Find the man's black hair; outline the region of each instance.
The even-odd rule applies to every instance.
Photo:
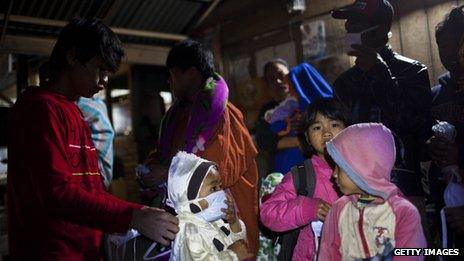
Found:
[[[444,20],[437,24],[436,28],[435,29],[435,36],[437,40],[444,31],[451,32],[451,33],[459,37],[459,40],[464,34],[464,10],[463,12],[464,5],[460,6],[452,9],[450,13],[449,13],[445,16]]]
[[[110,28],[97,18],[85,19],[87,18],[74,18],[63,28],[53,49],[49,63],[50,75],[53,79],[67,64],[67,55],[69,51],[74,51],[76,58],[80,63],[85,64],[94,57],[100,57],[111,72],[116,72],[120,64],[121,59],[124,54],[122,43]]]
[[[205,81],[207,78],[214,76],[215,67],[214,64],[214,59],[212,51],[200,42],[193,40],[189,39],[176,43],[170,51],[167,58],[166,65],[169,69],[177,67],[184,71],[192,67],[196,68],[200,73]]]
[[[266,74],[267,72],[271,67],[277,65],[275,64],[280,64],[288,68],[289,67],[287,62],[284,60],[280,58],[276,58],[276,59],[271,60],[265,63],[267,64],[264,65],[263,72],[264,77],[266,80]]]
[[[309,157],[315,154],[315,152],[313,148],[307,139],[305,134],[310,126],[315,122],[317,113],[319,113],[328,118],[334,120],[339,120],[343,122],[346,128],[352,124],[352,118],[351,114],[345,106],[341,102],[334,98],[321,98],[310,103],[306,109],[301,119],[298,134],[298,138],[301,145],[304,153]]]

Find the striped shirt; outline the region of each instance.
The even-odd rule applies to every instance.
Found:
[[[80,97],[77,103],[78,106],[82,112],[85,120],[91,131],[91,136],[98,153],[99,162],[99,166],[102,173],[104,185],[109,188],[113,175],[112,171],[113,165],[113,147],[114,131],[108,116],[106,105],[103,100],[96,98],[88,98]]]

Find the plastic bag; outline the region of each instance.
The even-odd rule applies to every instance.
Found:
[[[170,254],[170,247],[164,247],[149,239],[143,236],[136,230],[131,229],[125,234],[121,235],[115,234],[108,235],[105,241],[105,252],[106,260],[116,261],[135,260],[146,260],[165,261],[169,260]]]

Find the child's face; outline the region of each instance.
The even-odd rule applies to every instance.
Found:
[[[204,198],[213,193],[217,191],[222,190],[222,183],[221,178],[216,168],[211,168],[211,169],[208,173],[203,181],[202,185],[200,188],[198,195],[199,198]],[[202,209],[207,209],[208,205],[207,201],[203,199],[203,200],[198,201]]]
[[[315,118],[314,123],[310,125],[306,133],[308,141],[314,149],[319,157],[325,158],[325,152],[326,142],[330,141],[330,140],[345,128],[345,124],[339,120],[334,120],[329,118],[318,112]]]
[[[336,183],[342,193],[345,195],[359,194],[363,194],[363,193],[358,187],[348,176],[345,171],[340,168],[339,166],[336,166],[333,175],[336,181]]]

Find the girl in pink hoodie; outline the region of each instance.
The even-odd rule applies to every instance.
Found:
[[[347,128],[327,144],[327,150],[330,155],[337,165],[334,174],[338,186],[345,196],[335,202],[325,220],[319,253],[319,260],[390,260],[391,256],[395,260],[423,260],[421,256],[405,257],[393,256],[393,248],[426,248],[426,243],[421,224],[420,216],[416,208],[402,196],[399,190],[390,180],[390,174],[395,162],[395,143],[390,130],[381,124],[373,123],[365,123],[351,126]]]
[[[300,142],[306,153],[310,155],[309,159],[314,167],[315,177],[315,188],[312,197],[298,195],[294,185],[293,176],[299,174],[290,172],[286,174],[282,181],[276,188],[270,197],[263,198],[260,213],[261,223],[273,231],[278,232],[284,232],[296,229],[301,229],[293,252],[293,256],[292,260],[314,260],[316,256],[316,245],[315,232],[310,224],[318,220],[323,221],[330,208],[330,205],[337,200],[339,196],[335,189],[335,184],[331,181],[331,177],[333,170],[326,161],[325,144],[350,124],[349,112],[345,109],[341,103],[332,98],[330,99],[322,99],[312,102],[307,108],[302,118],[300,132],[302,135]]]

